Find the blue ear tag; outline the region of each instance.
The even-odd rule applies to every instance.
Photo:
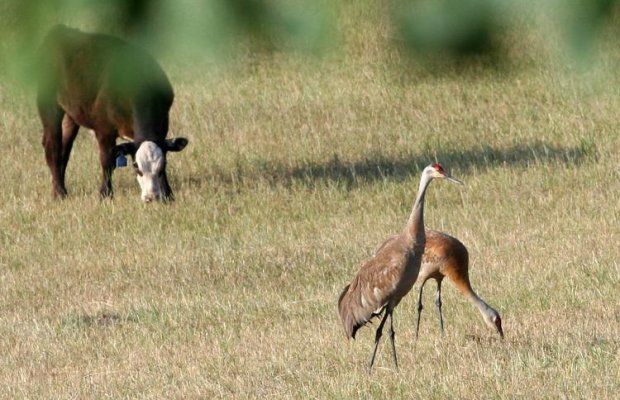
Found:
[[[121,155],[118,155],[115,161],[115,164],[117,168],[127,167],[127,159],[123,154],[119,154]]]

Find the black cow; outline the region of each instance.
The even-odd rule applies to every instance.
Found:
[[[54,197],[66,197],[65,173],[72,146],[80,126],[94,130],[99,148],[99,157],[102,170],[102,181],[100,192],[101,198],[112,197],[111,175],[117,159],[123,161],[125,155],[131,155],[141,189],[141,199],[147,203],[157,198],[172,200],[172,193],[166,174],[166,153],[181,151],[188,143],[186,138],[166,139],[169,122],[169,112],[174,96],[170,82],[156,61],[143,50],[117,38],[100,34],[89,34],[60,25],[53,28],[47,35],[41,47],[41,66],[46,69],[42,73],[38,91],[37,104],[44,131],[43,138],[46,160],[51,172]],[[119,136],[132,141],[116,145],[116,140]]]

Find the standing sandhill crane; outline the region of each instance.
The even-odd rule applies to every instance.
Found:
[[[422,303],[422,294],[424,285],[428,279],[435,279],[437,283],[437,289],[435,301],[438,310],[441,333],[444,331],[441,296],[441,284],[444,277],[448,277],[465,297],[478,308],[486,324],[497,331],[502,339],[504,335],[499,313],[479,297],[473,290],[470,283],[468,271],[469,263],[469,257],[467,249],[458,239],[444,233],[426,229],[426,244],[417,281],[421,283],[419,291],[417,314],[416,339],[418,336],[421,312],[423,308]]]
[[[425,192],[432,179],[437,178],[446,179],[455,183],[462,184],[458,179],[453,178],[438,164],[431,164],[423,170],[419,186],[419,190],[410,215],[404,230],[401,234],[389,237],[380,247],[372,258],[364,263],[350,284],[345,287],[340,295],[338,302],[339,313],[343,324],[347,338],[355,338],[356,331],[374,317],[378,317],[385,312],[375,334],[375,342],[368,368],[369,374],[372,368],[384,324],[390,315],[390,335],[394,365],[398,368],[394,339],[395,335],[392,314],[394,309],[405,295],[411,290],[417,278],[420,267],[426,241],[423,217]]]

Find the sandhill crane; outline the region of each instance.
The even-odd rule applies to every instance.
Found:
[[[425,193],[428,186],[433,178],[442,178],[458,184],[463,184],[459,180],[452,177],[438,164],[431,164],[424,169],[422,173],[417,196],[405,228],[401,234],[389,237],[380,247],[372,258],[365,262],[350,284],[345,287],[339,297],[338,306],[340,317],[343,324],[347,338],[355,338],[356,331],[374,317],[379,317],[383,311],[383,316],[375,334],[375,342],[368,368],[369,373],[372,368],[384,325],[390,315],[390,335],[394,365],[398,368],[398,364],[394,341],[395,334],[393,326],[393,311],[402,299],[412,288],[417,278],[425,245],[425,233],[423,217]]]
[[[426,243],[419,274],[417,280],[420,284],[417,313],[416,338],[418,337],[421,312],[423,308],[422,299],[423,287],[428,279],[435,279],[437,283],[437,289],[435,301],[438,310],[441,332],[444,331],[441,296],[441,284],[444,277],[448,277],[464,296],[474,305],[478,308],[486,324],[497,332],[502,339],[504,335],[499,313],[479,297],[473,290],[470,283],[468,271],[469,263],[469,257],[467,249],[459,240],[445,233],[426,229]]]

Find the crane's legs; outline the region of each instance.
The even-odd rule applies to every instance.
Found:
[[[417,308],[417,314],[416,335],[416,339],[418,339],[419,335],[419,328],[420,322],[421,312],[423,309],[422,300],[423,288],[426,281],[424,281],[421,285],[419,291],[418,301]]]
[[[441,285],[442,281],[441,280],[437,280],[437,289],[435,303],[436,304],[439,315],[439,317],[440,327],[442,335],[444,334],[444,324],[442,312],[441,290]]]
[[[368,369],[368,373],[370,373],[372,369],[374,362],[380,339],[382,335],[382,331],[387,318],[391,313],[386,309],[385,313],[378,327],[377,328],[375,335],[375,342],[374,347],[369,364]]]
[[[398,369],[398,364],[395,345],[395,333],[393,325],[393,313],[390,313],[390,336],[392,349],[393,359],[396,369],[397,371]]]

